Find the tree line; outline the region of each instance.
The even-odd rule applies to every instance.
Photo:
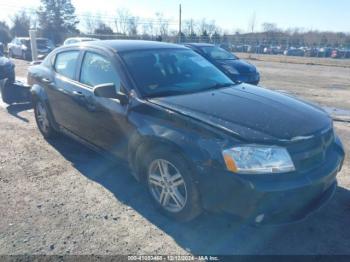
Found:
[[[133,15],[128,9],[118,9],[114,15],[109,17],[98,14],[88,13],[77,15],[74,6],[70,0],[41,0],[39,8],[32,13],[23,10],[15,14],[11,19],[11,27],[5,21],[0,21],[0,42],[8,43],[14,37],[29,36],[29,28],[36,28],[41,36],[49,38],[57,44],[62,42],[66,37],[82,35],[82,34],[99,36],[102,38],[132,38],[153,39],[169,41],[197,41],[221,43],[225,42],[229,43],[257,45],[262,44],[269,45],[300,46],[317,46],[350,47],[350,34],[333,32],[310,31],[297,28],[285,30],[280,29],[276,24],[270,23],[263,23],[261,32],[255,32],[256,24],[255,14],[249,22],[249,33],[243,33],[239,31],[232,33],[225,31],[212,20],[203,19],[199,20],[189,19],[182,21],[182,30],[180,34],[177,28],[178,21],[173,21],[167,18],[161,13],[157,12],[152,19],[146,19]],[[83,32],[79,32],[78,25],[81,24],[80,28],[84,28]]]

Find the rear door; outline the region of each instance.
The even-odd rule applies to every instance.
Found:
[[[77,67],[81,54],[80,50],[67,50],[57,53],[55,56],[53,68],[54,72],[52,78],[42,79],[42,81],[46,86],[47,93],[49,100],[51,109],[55,119],[58,124],[68,129],[70,129],[75,125],[76,119],[75,113],[72,109],[72,104],[74,97],[72,95],[75,90],[75,86],[77,85],[76,77]]]

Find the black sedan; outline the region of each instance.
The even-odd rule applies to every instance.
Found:
[[[336,176],[342,167],[344,152],[342,144],[334,131],[331,118],[322,110],[309,104],[278,93],[246,84],[236,84],[203,57],[186,47],[158,42],[115,40],[109,41],[88,42],[78,45],[71,45],[55,49],[41,64],[30,68],[28,78],[31,83],[35,115],[39,130],[46,139],[53,138],[58,132],[66,134],[104,154],[125,159],[129,164],[135,179],[145,183],[156,206],[165,214],[180,221],[192,220],[204,209],[228,211],[255,223],[281,223],[301,219],[330,199],[336,188]]]
[[[246,61],[240,59],[232,53],[225,50],[217,46],[209,44],[203,43],[189,43],[184,45],[190,48],[205,58],[212,63],[228,76],[232,81],[237,82],[237,81],[251,84],[256,85],[260,82],[260,75],[258,71],[255,66],[251,64]]]

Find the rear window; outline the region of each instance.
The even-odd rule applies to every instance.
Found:
[[[75,71],[77,64],[79,53],[79,51],[65,51],[67,52],[63,52],[56,55],[55,66],[55,71],[59,74],[68,78],[73,79],[74,79]]]

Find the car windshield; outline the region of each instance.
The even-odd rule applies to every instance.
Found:
[[[215,60],[237,60],[238,58],[233,54],[219,47],[213,46],[204,46],[206,47],[201,47],[201,50],[207,55],[211,58]]]
[[[163,49],[159,50],[155,50],[135,51],[122,53],[121,56],[126,64],[142,95],[146,97],[152,97],[174,95],[178,95],[197,92],[229,86],[234,84],[230,79],[204,58],[191,50],[183,49]]]
[[[51,49],[53,46],[53,45],[51,41],[47,39],[37,39],[36,41],[37,45],[37,49],[38,48],[42,49],[50,47]],[[24,44],[29,47],[31,46],[30,41],[31,40],[24,40]]]

